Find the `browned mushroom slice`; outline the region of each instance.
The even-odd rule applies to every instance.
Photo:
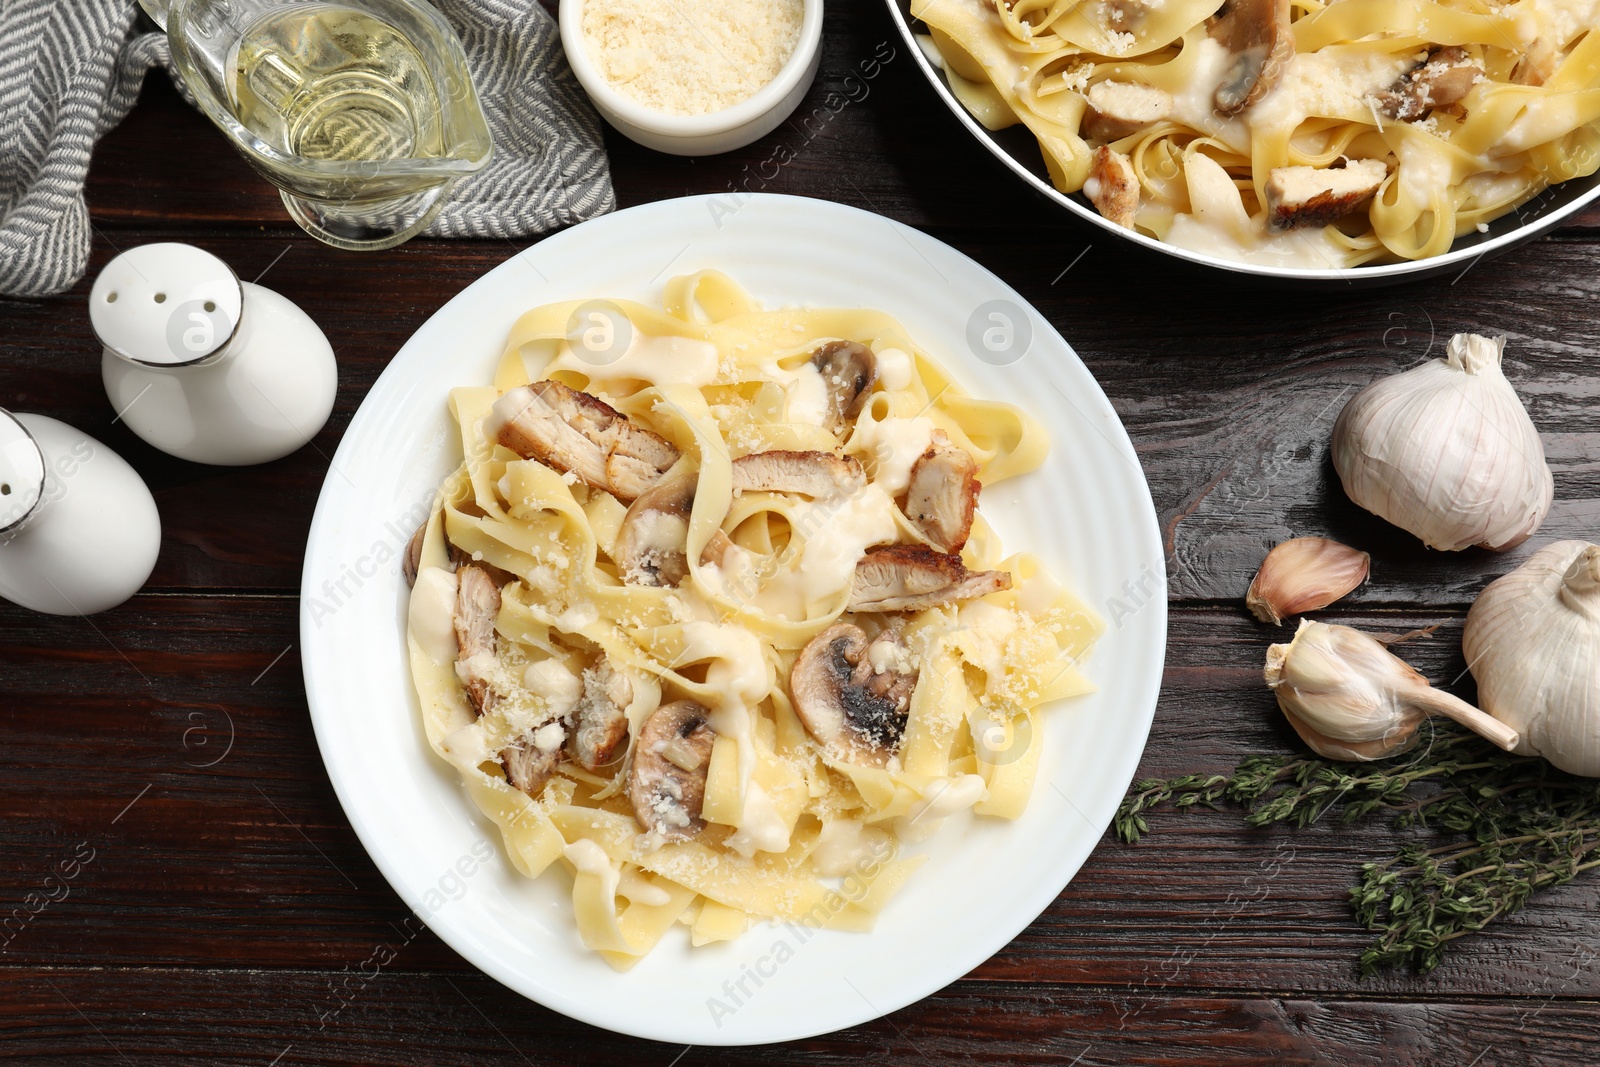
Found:
[[[1304,227],[1328,225],[1349,214],[1376,193],[1387,175],[1387,165],[1379,160],[1365,159],[1346,161],[1343,167],[1318,168],[1301,166],[1277,168],[1272,171],[1266,186],[1269,228],[1279,231]]]
[[[816,348],[810,361],[822,377],[828,400],[826,417],[827,428],[837,435],[842,433],[858,415],[877,377],[875,354],[867,346],[851,341],[833,341]]]
[[[613,669],[603,654],[597,664],[583,671],[582,695],[576,710],[574,728],[568,740],[569,750],[577,763],[594,772],[613,763],[627,737],[629,726],[625,711],[633,696],[631,683],[626,675]]]
[[[453,622],[458,648],[456,672],[464,686],[473,709],[480,714],[490,711],[496,698],[490,687],[488,672],[492,667],[496,653],[495,621],[499,611],[501,598],[499,588],[483,568],[470,564],[459,568],[457,603]]]
[[[864,632],[854,624],[839,622],[818,634],[805,646],[791,671],[789,685],[796,712],[809,733],[834,758],[881,768],[896,754],[906,726],[910,702],[919,675],[897,633],[887,630],[869,644]]]
[[[430,520],[425,518],[409,541],[404,551],[402,562],[402,572],[408,587],[414,587],[418,571],[420,567],[421,554],[427,528]]]
[[[533,798],[537,799],[559,765],[560,746],[547,750],[541,747],[535,739],[536,732],[530,732],[500,752],[499,757],[509,782],[516,788]]]
[[[857,564],[848,608],[852,611],[916,611],[1011,588],[1011,575],[1003,571],[969,572],[956,554],[942,554],[923,545],[890,545],[869,550]]]
[[[688,526],[699,474],[693,469],[683,469],[664,478],[638,496],[629,507],[623,519],[615,544],[613,556],[624,584],[675,588],[688,575],[687,548]]]
[[[1289,0],[1226,0],[1209,24],[1209,34],[1226,48],[1232,57],[1215,91],[1213,100],[1216,111],[1226,116],[1235,115],[1252,105],[1277,84],[1294,53]]]
[[[773,450],[745,455],[732,463],[732,488],[736,491],[765,491],[796,494],[820,499],[849,495],[864,487],[866,479],[860,463],[853,457],[842,457],[830,452]]]
[[[1140,185],[1131,161],[1127,156],[1102,145],[1096,149],[1092,157],[1089,175],[1085,182],[1084,191],[1101,215],[1121,227],[1132,229],[1140,200]]]
[[[683,700],[660,706],[645,722],[635,745],[626,790],[640,826],[668,841],[687,840],[700,832],[706,826],[701,817],[708,770],[714,738],[707,709],[694,701]]]
[[[1167,117],[1172,108],[1172,97],[1164,90],[1143,83],[1108,80],[1091,85],[1084,94],[1089,104],[1079,129],[1083,136],[1097,141],[1115,141],[1146,128]]]
[[[1387,117],[1409,122],[1419,119],[1435,108],[1450,107],[1460,102],[1483,75],[1483,69],[1464,47],[1452,46],[1434,50],[1426,61],[1417,65],[1397,79],[1395,83],[1374,98],[1380,112]]]
[[[964,449],[951,443],[944,431],[935,430],[928,448],[912,465],[902,509],[907,517],[934,546],[944,553],[958,552],[967,541],[974,518],[981,486],[977,479],[978,464],[974,457]]]
[[[550,379],[511,390],[494,403],[492,419],[498,423],[497,442],[526,458],[533,458],[559,471],[576,475],[584,484],[608,490],[624,502],[632,501],[677,461],[678,449],[650,430],[634,425],[627,417],[595,397]]]

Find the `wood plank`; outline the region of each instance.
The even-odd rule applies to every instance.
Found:
[[[294,600],[287,598],[142,598],[93,622],[0,612],[0,743],[9,769],[0,784],[0,915],[11,913],[83,844],[94,852],[66,893],[5,941],[5,960],[27,965],[333,966],[360,959],[409,914],[372,865],[339,808],[315,747],[300,682]],[[1234,813],[1156,816],[1154,837],[1132,848],[1107,839],[1061,898],[1006,950],[974,972],[985,979],[1085,986],[1125,984],[1142,989],[1196,984],[1242,992],[1263,988],[1416,998],[1503,993],[1600,997],[1600,967],[1574,967],[1571,958],[1600,901],[1600,878],[1589,877],[1541,897],[1529,912],[1459,946],[1433,976],[1358,981],[1352,963],[1369,938],[1350,919],[1344,896],[1362,861],[1389,854],[1404,838],[1376,822],[1349,828],[1329,821],[1302,833],[1248,830]],[[1176,611],[1162,701],[1140,776],[1229,769],[1245,754],[1292,750],[1293,742],[1258,675],[1264,645],[1276,636],[1238,611]],[[1405,645],[1405,657],[1440,683],[1460,673],[1458,614],[1433,639]],[[408,949],[408,967],[463,970],[465,965],[429,933]],[[1347,615],[1368,629],[1394,631],[1440,620],[1440,615]]]
[[[479,975],[420,973],[398,963],[377,973],[218,971],[0,969],[0,1026],[9,1063],[118,1063],[133,1067],[187,1063],[333,1067],[457,1063],[760,1065],[774,1062],[825,1065],[849,1063],[1159,1065],[1166,1067],[1278,1067],[1282,1065],[1419,1063],[1589,1065],[1600,1005],[1558,1000],[1387,1003],[1361,999],[1306,999],[1278,994],[1137,996],[1123,990],[1073,990],[964,981],[874,1023],[786,1045],[728,1048],[672,1046],[605,1033],[543,1009]]]

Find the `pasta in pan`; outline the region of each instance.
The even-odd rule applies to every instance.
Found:
[[[728,277],[709,270],[669,281],[661,310],[629,302],[543,305],[516,322],[492,386],[456,388],[449,399],[464,455],[408,553],[410,660],[429,742],[500,830],[512,864],[530,878],[559,863],[572,871],[575,925],[584,943],[621,970],[640,960],[674,924],[688,924],[693,945],[735,938],[757,919],[863,931],[923,860],[907,849],[957,812],[1015,819],[1027,804],[1039,756],[1044,706],[1092,689],[1078,669],[1102,623],[1026,555],[1007,555],[976,509],[980,487],[1033,471],[1048,449],[1044,431],[1016,407],[968,397],[890,316],[867,310],[764,310]]]
[[[1084,192],[1106,218],[1174,245],[1234,260],[1318,268],[1433,257],[1447,251],[1456,238],[1517,208],[1553,184],[1594,173],[1600,161],[1600,0],[1023,0],[912,0],[911,12],[926,23],[952,89],[974,115],[992,130],[1022,123],[1036,136],[1053,183],[1064,192]]]

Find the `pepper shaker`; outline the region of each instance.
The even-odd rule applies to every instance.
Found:
[[[98,276],[89,296],[91,324],[103,345],[102,372],[107,393],[121,420],[148,443],[179,458],[214,465],[245,465],[268,462],[300,449],[322,428],[331,411],[336,388],[336,364],[330,344],[315,323],[294,303],[270,289],[240,279],[224,261],[200,248],[180,243],[155,243],[132,248],[111,260]]]
[[[133,596],[148,578],[158,557],[161,535],[158,511],[148,488],[133,468],[104,444],[60,421],[36,414],[14,414],[0,408],[0,597],[35,611],[60,615],[85,615],[107,610]]]

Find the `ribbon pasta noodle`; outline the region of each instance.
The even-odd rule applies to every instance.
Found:
[[[1052,181],[1063,193],[1083,192],[1107,218],[1173,245],[1223,258],[1281,266],[1337,268],[1440,256],[1460,237],[1516,209],[1554,184],[1595,173],[1600,159],[1600,0],[919,0],[910,9],[926,24],[955,96],[991,130],[1021,123],[1036,137]]]
[[[755,920],[864,931],[925,858],[913,847],[957,811],[1014,820],[1029,801],[1049,705],[1093,689],[1078,667],[1103,625],[1026,554],[1007,555],[974,506],[979,488],[1035,470],[1048,449],[1044,430],[1016,407],[967,396],[889,315],[863,309],[763,309],[726,275],[708,270],[669,281],[660,309],[630,302],[557,303],[531,309],[516,322],[491,387],[460,386],[449,396],[464,461],[445,481],[409,555],[408,652],[430,747],[456,770],[477,807],[500,828],[510,863],[530,879],[557,865],[571,872],[574,922],[583,943],[620,970],[633,965],[678,923],[696,945],[736,938]]]

